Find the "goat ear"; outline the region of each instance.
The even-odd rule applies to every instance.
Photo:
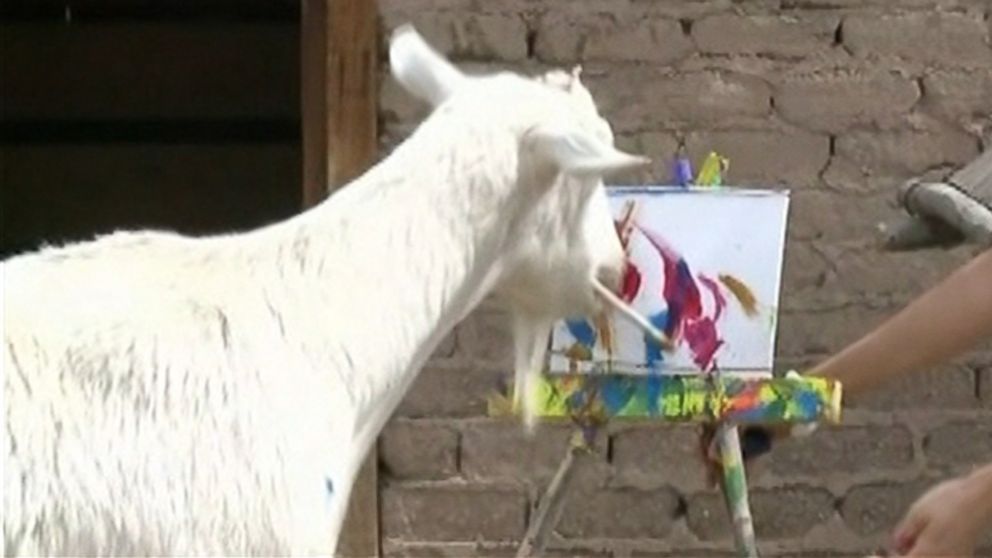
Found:
[[[525,141],[542,158],[555,165],[563,172],[575,175],[603,175],[623,170],[647,165],[651,162],[650,158],[630,154],[619,150],[589,133],[572,127],[541,125],[527,132]]]
[[[397,81],[411,94],[435,107],[445,101],[466,78],[462,73],[435,50],[429,46],[411,24],[405,24],[394,30],[390,42],[390,63],[392,74]]]

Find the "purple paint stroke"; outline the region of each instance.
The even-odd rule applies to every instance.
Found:
[[[637,228],[661,256],[665,276],[662,295],[668,307],[668,322],[664,332],[675,341],[684,340],[693,355],[693,361],[701,370],[710,371],[715,354],[724,343],[719,334],[716,323],[722,315],[726,305],[726,299],[720,291],[719,286],[714,280],[702,274],[697,275],[698,281],[712,294],[714,301],[714,315],[710,317],[704,315],[700,291],[685,259],[657,234],[635,223]]]

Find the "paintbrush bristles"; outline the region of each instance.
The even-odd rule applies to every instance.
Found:
[[[650,323],[647,319],[620,298],[612,291],[604,285],[598,279],[593,279],[593,288],[606,304],[611,307],[639,327],[649,336],[661,345],[666,351],[670,351],[674,350],[675,346],[671,339],[661,331]]]

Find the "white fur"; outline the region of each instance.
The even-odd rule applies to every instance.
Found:
[[[515,317],[518,380],[538,373],[552,320],[598,309],[591,282],[618,278],[623,256],[606,204],[601,174],[644,162],[614,149],[611,134],[576,75],[555,74],[536,80],[509,74],[467,78],[427,47],[410,27],[395,34],[390,55],[397,79],[413,93],[438,108],[390,157],[318,206],[290,220],[247,233],[196,239],[160,232],[120,232],[92,241],[17,257],[2,263],[4,414],[3,530],[6,555],[305,555],[334,553],[355,473],[374,440],[434,348],[489,292],[501,292]]]

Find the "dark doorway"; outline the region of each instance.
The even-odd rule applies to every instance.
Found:
[[[0,5],[0,228],[0,257],[31,250],[42,244],[80,240],[118,229],[149,228],[174,230],[197,235],[248,229],[289,216],[300,209],[299,3],[274,0],[83,0],[77,1],[13,0]]]

